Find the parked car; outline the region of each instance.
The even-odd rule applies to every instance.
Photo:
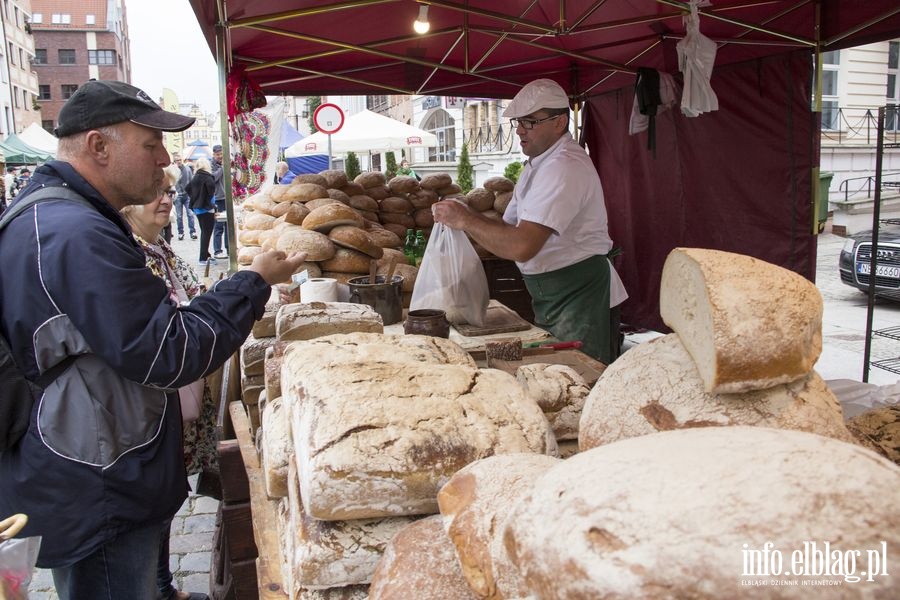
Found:
[[[876,258],[876,295],[900,301],[900,225],[884,225],[879,229],[878,244],[878,252]],[[839,270],[842,283],[868,293],[871,254],[872,248],[872,231],[865,231],[850,236],[842,249],[839,259]]]

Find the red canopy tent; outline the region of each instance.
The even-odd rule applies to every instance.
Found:
[[[646,134],[627,136],[636,68],[650,67],[676,74],[675,45],[686,33],[681,19],[688,5],[676,0],[267,0],[190,0],[202,29],[224,73],[239,64],[266,94],[418,94],[510,98],[521,85],[537,77],[552,77],[568,90],[575,106],[583,108],[583,136],[603,181],[613,238],[626,250],[619,265],[631,297],[622,310],[626,322],[660,328],[657,306],[659,272],[666,253],[675,246],[690,245],[744,252],[814,277],[815,251],[813,184],[818,164],[818,118],[811,110],[813,53],[900,37],[900,4],[895,0],[715,0],[701,11],[701,32],[719,44],[712,82],[721,110],[691,120],[671,111],[658,119],[656,158],[646,151]],[[417,35],[410,29],[422,6],[428,6],[429,34]]]

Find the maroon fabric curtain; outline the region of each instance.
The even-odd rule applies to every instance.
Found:
[[[786,267],[814,281],[816,244],[812,229],[812,168],[818,164],[817,115],[811,112],[811,60],[809,52],[795,52],[715,69],[711,82],[719,100],[720,110],[693,118],[683,117],[677,106],[656,118],[656,157],[647,148],[647,131],[630,137],[628,127],[633,101],[633,86],[593,97],[586,103],[584,137],[603,184],[613,240],[625,251],[615,263],[631,298],[622,307],[622,323],[665,331],[658,308],[661,269],[670,250],[676,247],[703,247],[743,253]]]

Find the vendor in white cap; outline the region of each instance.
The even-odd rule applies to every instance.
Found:
[[[619,354],[618,307],[628,296],[608,257],[614,248],[608,232],[607,214],[599,176],[585,151],[573,139],[568,131],[569,103],[566,93],[555,81],[540,78],[523,87],[505,110],[521,141],[522,151],[528,158],[502,221],[489,219],[457,202],[443,201],[433,206],[434,220],[465,231],[481,245],[497,256],[516,261],[532,297],[536,324],[548,330],[561,341],[583,341],[583,351],[609,365]]]

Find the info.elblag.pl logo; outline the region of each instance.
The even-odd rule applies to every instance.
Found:
[[[873,582],[879,578],[888,576],[887,544],[883,540],[876,548],[858,549],[843,549],[832,546],[830,542],[803,541],[802,546],[786,552],[776,548],[772,542],[767,542],[759,549],[752,548],[747,544],[743,544],[742,555],[743,577],[780,579],[742,579],[742,585],[796,585],[800,586],[815,585],[840,585],[844,583]]]

